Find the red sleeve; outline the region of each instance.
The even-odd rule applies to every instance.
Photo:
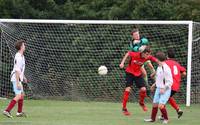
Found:
[[[150,56],[149,59],[150,60],[153,62],[157,62],[157,58],[153,57],[155,56]]]
[[[185,72],[186,71],[185,67],[184,67],[180,65],[179,64],[179,68],[180,72]]]

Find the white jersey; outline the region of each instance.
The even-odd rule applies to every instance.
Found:
[[[19,81],[23,81],[25,68],[25,60],[24,55],[22,55],[18,52],[17,52],[14,59],[14,65],[13,69],[11,73],[11,81],[16,81],[16,76],[15,75],[17,70],[20,74],[19,79],[20,77]]]
[[[168,87],[171,88],[173,81],[173,80],[170,67],[165,63],[164,62],[162,66],[158,66],[156,73],[156,87],[160,88],[164,88]]]

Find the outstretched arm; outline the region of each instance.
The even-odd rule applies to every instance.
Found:
[[[119,68],[123,68],[124,66],[124,64],[129,55],[129,52],[127,52],[123,58],[119,66],[121,67]]]
[[[146,63],[148,64],[147,65],[151,72],[151,73],[150,77],[153,78],[154,78],[155,74],[156,74],[156,72],[154,68],[154,67],[150,61]]]

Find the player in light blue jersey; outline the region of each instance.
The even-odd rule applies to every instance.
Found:
[[[158,52],[156,55],[157,59],[161,61],[162,65],[159,65],[156,72],[156,80],[155,84],[156,86],[156,90],[154,95],[153,104],[152,110],[151,117],[150,119],[144,119],[144,121],[149,122],[155,122],[157,113],[159,108],[162,113],[163,117],[164,117],[163,124],[167,124],[168,122],[168,116],[167,111],[165,106],[167,102],[169,99],[171,92],[171,87],[173,83],[173,79],[170,67],[165,63],[166,58],[165,54],[162,52]]]

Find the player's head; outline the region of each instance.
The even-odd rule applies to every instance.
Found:
[[[17,40],[16,44],[15,42],[15,47],[17,50],[18,51],[23,51],[24,53],[25,49],[25,40],[19,39],[21,40]]]
[[[145,59],[149,57],[151,54],[151,50],[149,46],[146,46],[144,50],[141,52],[142,56],[142,58],[146,58]]]
[[[170,49],[167,50],[167,57],[170,58],[175,58],[175,51],[174,50],[170,48]]]
[[[140,36],[139,31],[137,28],[134,28],[131,33],[133,41],[134,40],[140,40]]]
[[[160,51],[159,50],[156,54],[156,58],[160,61],[162,62],[166,60],[166,56],[165,53],[164,53]]]

